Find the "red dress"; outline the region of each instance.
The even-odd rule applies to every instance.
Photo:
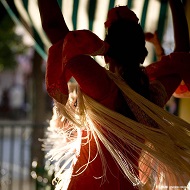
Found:
[[[70,32],[65,39],[64,43],[61,41],[51,47],[49,51],[46,78],[47,92],[60,103],[64,103],[64,99],[68,94],[67,81],[73,76],[79,85],[81,90],[86,94],[110,109],[118,111],[118,105],[122,105],[124,103],[119,89],[115,83],[109,78],[104,68],[95,62],[93,58],[88,55],[103,55],[109,46],[96,37],[90,42],[84,38],[87,31],[78,34],[75,32]],[[190,65],[187,60],[190,58],[189,54],[181,53],[174,53],[164,57],[158,62],[152,64],[145,69],[150,79],[150,87],[151,101],[162,107],[164,106],[180,83],[182,79],[184,80],[189,90],[190,90],[190,77],[189,73],[190,69]],[[122,173],[112,157],[103,144],[100,144],[108,165],[106,176],[106,181],[102,184],[102,166],[99,154],[94,161],[88,165],[87,169],[81,174],[75,177],[72,177],[68,189],[71,190],[99,190],[128,190],[137,189]],[[74,169],[73,175],[82,166],[87,163],[89,148],[88,144],[81,147],[80,155]],[[90,148],[91,158],[94,158],[97,152],[97,148],[94,139],[91,140]],[[137,167],[138,165],[136,159],[130,158]],[[103,46],[105,47],[99,51],[98,51]]]

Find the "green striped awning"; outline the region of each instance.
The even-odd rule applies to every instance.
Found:
[[[168,20],[166,19],[169,12],[167,3],[161,3],[161,1],[155,0],[57,0],[63,13],[67,24],[70,30],[81,29],[89,29],[96,33],[102,40],[104,37],[104,22],[105,22],[108,10],[113,7],[119,5],[127,5],[136,13],[139,18],[144,31],[153,32],[157,30],[160,39],[162,40],[164,30]],[[9,5],[6,0],[0,0],[1,1],[16,24],[23,26],[30,35],[35,43],[35,47],[39,54],[45,59],[47,50],[50,46],[50,43],[45,34],[41,26],[40,16],[37,4],[37,0],[13,0],[18,12],[20,16],[19,18],[15,16],[14,12],[10,9]],[[147,43],[147,47],[149,51],[149,56],[147,57],[147,61],[154,60],[154,53],[153,48],[151,44]],[[100,57],[100,62],[102,61]]]

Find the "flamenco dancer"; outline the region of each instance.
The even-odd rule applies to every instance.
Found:
[[[43,28],[52,44],[48,53],[46,76],[46,84],[48,93],[54,100],[53,116],[48,129],[48,136],[44,143],[44,149],[48,151],[47,156],[52,160],[56,167],[54,183],[57,190],[113,190],[156,189],[170,188],[181,189],[180,184],[187,184],[186,180],[190,175],[190,124],[164,110],[163,107],[183,80],[190,91],[189,36],[183,6],[180,0],[168,0],[173,16],[175,43],[175,50],[169,55],[164,56],[158,61],[144,68],[142,65],[148,53],[145,44],[145,37],[136,14],[126,6],[113,7],[109,12],[105,24],[106,35],[104,41],[89,30],[69,30],[56,0],[38,0],[39,9]],[[92,57],[101,55],[105,57],[106,68],[99,65]],[[71,78],[75,79],[76,83],[70,83]]]

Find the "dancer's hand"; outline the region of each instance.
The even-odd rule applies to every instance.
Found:
[[[164,54],[164,49],[162,47],[159,39],[158,38],[157,32],[152,33],[150,32],[146,32],[145,35],[145,40],[148,42],[152,43],[154,45],[156,53],[157,59],[160,60],[161,58],[165,53]]]

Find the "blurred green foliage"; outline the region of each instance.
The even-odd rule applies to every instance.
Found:
[[[22,38],[22,36],[15,33],[15,29],[16,27],[14,23],[8,14],[1,14],[0,23],[0,71],[8,69],[14,69],[17,64],[16,60],[16,56],[20,54],[22,54],[27,50],[27,46],[23,43]],[[1,12],[2,8],[0,5],[0,10]]]

